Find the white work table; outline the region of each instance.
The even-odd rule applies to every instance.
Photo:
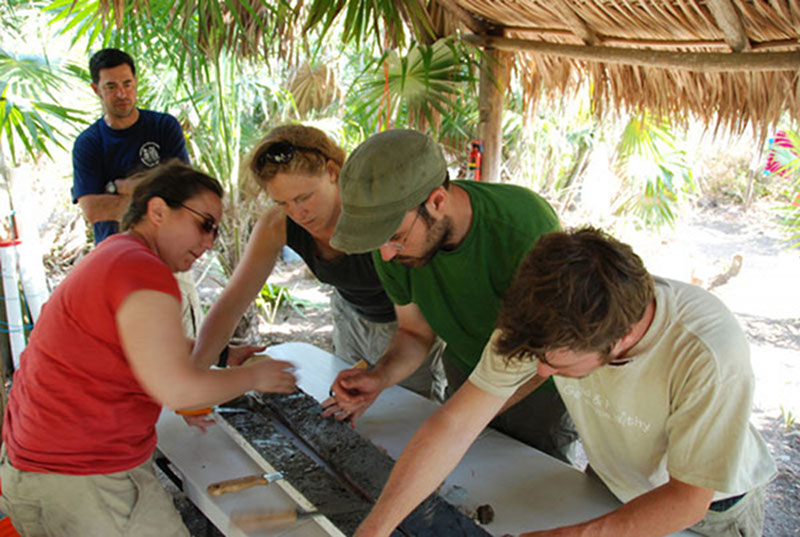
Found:
[[[495,513],[494,522],[482,527],[495,536],[555,527],[587,520],[603,514],[619,506],[619,502],[598,482],[576,469],[491,429],[486,429],[478,438],[439,490],[453,504],[471,509],[484,504],[491,505]],[[205,435],[185,425],[182,419],[169,412],[164,412],[158,425],[159,449],[178,469],[183,478],[186,493],[221,531],[237,537],[245,534],[227,526],[227,520],[233,510],[246,511],[265,507],[281,509],[292,505],[291,495],[285,495],[280,487],[255,487],[246,491],[211,499],[205,492],[205,486],[213,482],[261,472],[258,465],[218,426]],[[384,392],[358,422],[357,431],[396,458],[418,427],[439,405],[398,386]],[[349,367],[344,361],[312,345],[301,343],[288,343],[266,349],[269,356],[295,363],[299,386],[319,402],[327,398],[329,388],[338,372]],[[340,534],[324,518],[303,521],[289,531],[253,535],[310,536]],[[685,531],[675,535],[692,536],[693,532]],[[300,505],[306,511],[310,505]]]

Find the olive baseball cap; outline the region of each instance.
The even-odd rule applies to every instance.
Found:
[[[422,203],[435,188],[443,184],[446,176],[446,163],[438,144],[431,138],[417,131],[396,129],[373,135],[355,149],[344,164],[339,176],[339,186],[342,205],[342,211],[330,242],[331,246],[346,253],[362,253],[378,249],[397,231],[407,211]]]

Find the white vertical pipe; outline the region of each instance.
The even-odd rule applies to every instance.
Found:
[[[22,181],[13,181],[10,188],[11,202],[15,210],[15,219],[19,238],[23,240],[18,246],[19,267],[25,299],[29,308],[33,323],[37,320],[43,304],[50,297],[44,270],[42,249],[40,243],[37,211],[33,209],[36,205],[31,198],[30,185]]]
[[[27,239],[19,245],[19,266],[23,289],[26,301],[31,314],[32,320],[35,323],[38,319],[42,307],[49,297],[49,293],[43,267],[42,258],[36,254],[36,249],[28,247],[29,241]]]
[[[15,370],[19,368],[20,356],[25,346],[25,342],[22,310],[19,293],[19,284],[17,268],[16,241],[0,242],[0,263],[2,270],[3,291],[7,317],[9,337],[13,362]]]

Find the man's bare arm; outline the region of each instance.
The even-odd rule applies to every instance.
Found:
[[[671,477],[669,482],[635,498],[621,507],[605,515],[581,524],[520,534],[520,537],[628,537],[663,537],[690,527],[700,521],[706,514],[713,497],[714,491],[682,482]]]
[[[107,221],[120,221],[129,207],[131,199],[130,196],[125,195],[105,194],[88,194],[81,196],[78,200],[78,204],[88,222],[93,224],[98,222]]]
[[[399,523],[442,482],[458,463],[471,444],[503,404],[503,399],[486,393],[467,380],[450,399],[422,424],[404,449],[397,461],[386,485],[371,512],[356,532],[355,537],[388,537]]]

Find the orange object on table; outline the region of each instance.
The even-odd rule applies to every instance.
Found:
[[[212,412],[212,408],[205,408],[186,410],[176,410],[175,412],[180,415],[187,416],[197,416],[210,414]]]

